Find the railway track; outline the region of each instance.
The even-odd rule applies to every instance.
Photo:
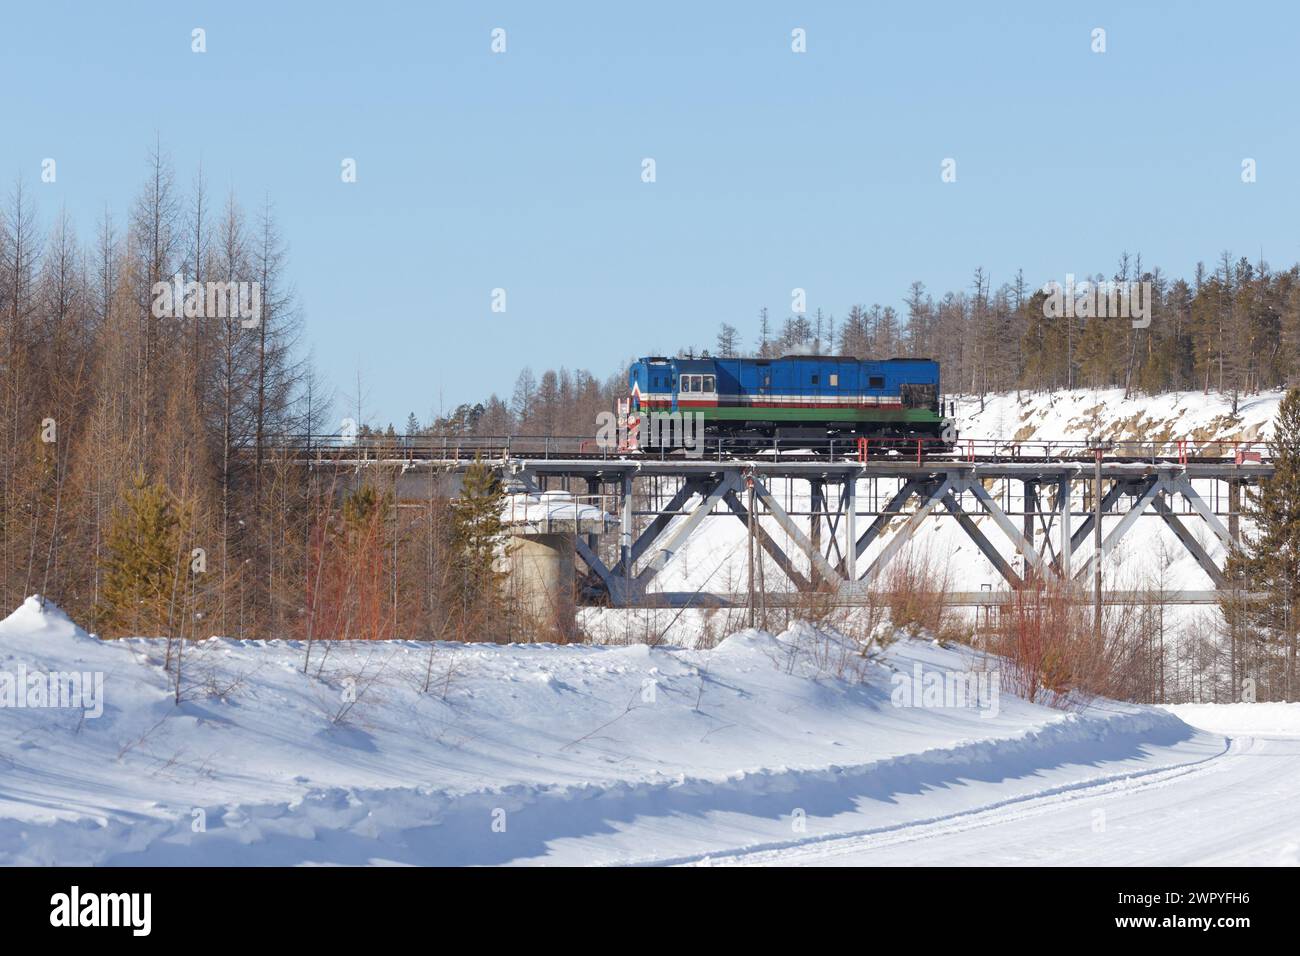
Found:
[[[598,447],[594,440],[578,437],[506,436],[466,438],[458,436],[368,437],[334,436],[286,436],[268,446],[273,457],[300,461],[395,462],[539,461],[610,462],[803,462],[923,465],[1023,463],[1027,465],[1094,464],[1098,458],[1106,465],[1266,465],[1271,462],[1263,443],[1177,441],[1168,443],[1049,441],[1020,442],[987,440],[960,442],[955,446],[923,440],[794,442],[762,444],[726,439],[706,439],[701,448],[649,448],[639,449]]]

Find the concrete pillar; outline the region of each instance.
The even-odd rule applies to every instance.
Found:
[[[568,641],[576,636],[574,589],[575,581],[574,535],[570,533],[514,534],[507,542],[506,550],[510,590],[517,598],[520,614],[543,629],[554,628],[556,638]]]

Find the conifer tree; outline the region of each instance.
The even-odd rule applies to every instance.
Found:
[[[350,542],[367,529],[374,521],[386,519],[391,503],[391,496],[385,493],[381,494],[373,485],[367,484],[347,495],[343,503],[342,511],[345,540]]]
[[[496,558],[505,533],[502,512],[505,492],[490,466],[476,460],[465,471],[460,495],[451,502],[453,542],[464,564],[462,579],[462,602],[471,605],[483,603],[495,604],[500,595],[501,572],[496,568]]]
[[[1234,636],[1243,624],[1258,636],[1260,654],[1234,662],[1234,677],[1255,678],[1257,682],[1267,681],[1266,693],[1275,698],[1294,700],[1298,601],[1300,593],[1300,389],[1292,387],[1280,402],[1269,447],[1275,470],[1273,478],[1262,480],[1259,487],[1248,491],[1244,514],[1253,522],[1254,532],[1243,536],[1242,547],[1229,556],[1228,574],[1240,590],[1266,594],[1263,601],[1225,603],[1225,614]]]
[[[106,534],[103,562],[103,587],[97,616],[105,628],[116,635],[141,634],[156,636],[166,628],[181,562],[179,547],[180,518],[170,492],[162,484],[149,482],[142,471],[137,473],[131,488],[125,493],[122,507],[114,514]]]

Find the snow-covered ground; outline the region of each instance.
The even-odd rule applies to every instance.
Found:
[[[903,640],[868,658],[801,625],[777,636],[755,631],[735,633],[710,652],[640,646],[463,645],[408,642],[315,646],[304,674],[305,646],[215,639],[186,648],[180,704],[162,664],[166,643],[142,639],[102,642],[85,634],[56,608],[30,599],[0,626],[0,862],[11,864],[421,864],[757,862],[1215,861],[1296,862],[1300,833],[1298,741],[1200,731],[1167,710],[1101,701],[1067,714],[1018,700],[995,681],[996,662],[927,641]],[[16,679],[73,673],[102,676],[102,696],[16,708]],[[975,699],[909,694],[949,675],[975,678]],[[1300,733],[1297,705],[1268,708],[1258,725]],[[1198,710],[1189,721],[1215,723]]]

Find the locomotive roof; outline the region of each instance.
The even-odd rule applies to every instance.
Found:
[[[934,360],[928,356],[905,357],[892,357],[888,359],[863,359],[849,355],[811,355],[789,354],[784,356],[767,358],[751,356],[699,356],[694,358],[653,356],[642,357],[641,361],[649,363],[661,363],[666,364],[675,362],[681,364],[720,361],[746,361],[764,364],[776,361],[807,360],[861,362],[929,362]]]
[[[805,359],[834,361],[879,362],[932,361],[927,357],[892,357],[888,359],[877,359],[869,358],[861,359],[855,356],[847,355],[814,355],[788,354],[779,359],[783,361],[788,360]],[[758,361],[771,361],[769,360],[759,359]]]

